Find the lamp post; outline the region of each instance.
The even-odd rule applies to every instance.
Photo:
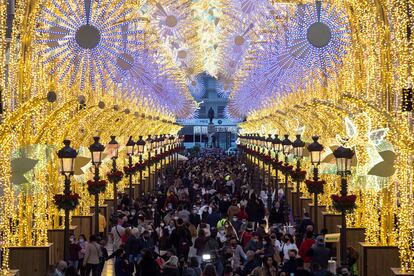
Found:
[[[139,140],[136,142],[137,148],[137,152],[139,155],[139,162],[140,166],[139,167],[140,181],[138,189],[138,197],[141,198],[142,194],[142,184],[143,186],[142,180],[143,170],[146,169],[142,167],[143,159],[143,155],[145,150],[145,146],[146,144],[142,136],[139,136]]]
[[[153,141],[154,155],[155,159],[154,166],[155,164],[154,173],[154,181],[153,185],[154,189],[155,189],[157,181],[158,176],[157,173],[157,160],[156,160],[158,152],[158,144],[159,144],[158,140],[158,136],[156,134],[155,137]]]
[[[347,180],[346,176],[351,175],[351,162],[354,152],[352,149],[341,146],[336,149],[333,153],[336,159],[337,169],[337,174],[341,176],[341,193],[340,191],[342,197],[346,197],[348,193]],[[346,236],[346,210],[342,209],[341,212],[341,220],[340,243],[340,256],[341,264],[343,265],[347,263],[346,258],[346,243],[347,245]]]
[[[275,137],[272,142],[273,146],[273,149],[275,153],[275,160],[274,164],[275,174],[275,190],[277,194],[277,192],[279,188],[278,177],[278,167],[277,163],[279,162],[278,157],[279,159],[279,153],[282,149],[282,141],[279,139],[277,134],[274,134]]]
[[[171,134],[168,139],[169,143],[169,167],[171,168],[173,164],[173,154],[172,152],[174,140],[175,139],[173,135]]]
[[[285,161],[284,159],[285,164],[283,164],[287,167],[289,165],[288,160],[288,156],[290,152],[292,146],[292,142],[289,139],[289,135],[285,134],[287,135],[284,135],[285,138],[282,142],[282,147],[283,153],[285,157]],[[285,176],[285,197],[287,201],[288,185],[288,176],[289,174],[287,170],[286,169]]]
[[[307,148],[310,153],[311,162],[313,166],[313,181],[316,182],[319,180],[318,173],[318,167],[321,161],[321,153],[323,150],[323,145],[318,142],[319,137],[317,136],[313,136],[312,139],[313,139],[313,143],[309,144]],[[314,217],[315,232],[318,233],[318,193],[314,193],[314,213],[313,217]]]
[[[299,173],[301,164],[300,161],[303,157],[303,153],[305,145],[305,144],[301,139],[301,135],[296,135],[296,139],[292,144],[294,154],[297,160],[296,167],[296,169]],[[297,217],[301,216],[300,215],[299,204],[300,206],[300,182],[297,178],[296,181],[296,209],[298,210],[292,210],[293,214],[297,213]],[[292,204],[293,208],[294,204]]]
[[[77,154],[76,150],[70,147],[70,140],[64,140],[64,147],[60,149],[57,153],[57,155],[60,160],[60,172],[64,177],[64,195],[68,197],[71,193],[70,186],[70,178],[74,173],[74,165]],[[69,209],[65,209],[64,230],[64,259],[66,262],[69,258]]]
[[[126,150],[128,158],[128,166],[129,170],[132,170],[132,165],[133,167],[132,161],[132,157],[134,154],[135,147],[135,143],[132,139],[132,136],[130,136],[128,141],[126,145]],[[130,203],[131,205],[133,200],[132,185],[132,174],[130,171],[129,176],[129,193]]]
[[[89,149],[91,153],[92,160],[92,164],[93,164],[95,169],[94,176],[94,182],[98,182],[100,178],[99,173],[99,168],[102,162],[102,154],[105,149],[105,148],[100,142],[99,144],[100,137],[95,136],[97,137],[92,138],[94,139],[94,143],[90,145]],[[97,235],[99,232],[99,193],[95,193],[95,231]]]
[[[151,135],[148,135],[148,137],[146,141],[146,143],[148,154],[148,180],[149,186],[151,186],[152,181],[151,180],[151,153],[153,144],[153,140],[151,139]],[[150,187],[149,187],[148,188],[150,191]]]
[[[114,174],[117,170],[117,166],[116,161],[118,157],[119,145],[117,141],[115,140],[116,136],[111,136],[111,139],[106,148],[107,148],[112,160],[112,171]],[[114,208],[114,212],[116,211],[118,206],[117,201],[117,183],[115,180],[113,183],[113,196],[114,204],[113,202]]]

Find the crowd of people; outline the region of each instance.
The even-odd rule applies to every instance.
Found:
[[[252,168],[243,163],[241,157],[229,156],[218,150],[206,150],[198,155],[165,170],[154,192],[138,200],[133,201],[126,195],[122,195],[118,209],[112,216],[110,222],[113,226],[107,236],[92,235],[87,243],[85,236],[70,237],[70,260],[58,264],[54,275],[101,275],[105,262],[113,261],[116,276],[148,275],[173,276],[224,276],[238,275],[242,276],[311,275],[342,275],[347,276],[358,275],[355,269],[358,258],[355,251],[349,248],[348,266],[339,267],[336,271],[329,271],[328,267],[333,251],[326,246],[324,236],[327,232],[315,233],[313,224],[307,213],[298,224],[292,224],[291,215],[283,191],[260,191],[251,184],[255,176]]]

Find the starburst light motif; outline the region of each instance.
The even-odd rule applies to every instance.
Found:
[[[98,82],[105,88],[110,81],[117,82],[117,72],[122,62],[126,66],[131,66],[133,62],[129,58],[133,52],[129,47],[140,47],[142,43],[142,36],[143,32],[139,26],[143,19],[138,17],[128,20],[132,15],[133,9],[125,8],[125,0],[116,1],[104,0],[82,0],[64,1],[51,0],[52,4],[50,9],[46,4],[42,7],[41,14],[37,19],[40,25],[36,32],[41,36],[36,42],[49,46],[38,53],[43,59],[44,64],[51,63],[51,74],[59,73],[59,82],[70,76],[69,86],[75,85],[75,80],[80,79],[80,89],[83,90],[87,81],[95,88]]]

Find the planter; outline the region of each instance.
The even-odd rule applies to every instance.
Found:
[[[352,212],[356,205],[355,206],[356,196],[354,195],[349,195],[345,196],[341,195],[332,195],[331,197],[333,204],[334,209],[338,211],[339,212]]]
[[[326,183],[326,181],[322,180],[316,181],[310,180],[306,180],[305,183],[309,192],[310,193],[315,194],[320,194],[324,192],[324,186]]]
[[[105,192],[107,183],[108,182],[104,180],[94,181],[89,180],[88,182],[87,180],[88,192],[92,195],[96,195],[102,192]]]
[[[293,170],[292,172],[291,170],[291,175],[292,181],[297,182],[303,182],[305,180],[306,176],[306,171],[298,170]]]
[[[75,193],[71,193],[69,194],[55,194],[54,197],[54,202],[58,209],[63,210],[69,210],[69,211],[73,210],[78,206],[80,197],[79,194]]]
[[[108,181],[111,183],[117,183],[121,181],[124,175],[124,173],[118,170],[116,170],[116,171],[108,173],[107,176]]]

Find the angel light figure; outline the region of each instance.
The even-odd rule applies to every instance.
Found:
[[[389,129],[387,128],[372,130],[371,125],[371,118],[364,111],[356,116],[353,121],[346,116],[345,121],[347,140],[336,134],[336,139],[339,144],[345,147],[354,148],[355,150],[357,161],[357,176],[366,176],[373,167],[384,160],[379,151],[378,152],[378,147],[383,141]]]

